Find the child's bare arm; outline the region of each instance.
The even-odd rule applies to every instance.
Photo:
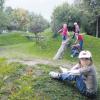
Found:
[[[70,69],[73,70],[80,68],[79,64],[77,64]]]
[[[61,28],[58,32],[58,33],[62,32],[62,30]]]

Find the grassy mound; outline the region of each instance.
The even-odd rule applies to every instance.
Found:
[[[44,58],[48,58],[52,59],[56,53],[59,48],[61,44],[61,36],[59,36],[56,38],[52,38],[53,33],[52,33],[50,29],[47,30],[42,33],[39,33],[44,36],[44,39],[39,41],[40,42],[36,43],[35,40],[31,41],[20,33],[17,34],[17,33],[2,35],[0,35],[0,44],[2,45],[0,49],[1,53],[0,53],[2,58],[3,54],[5,58],[6,57],[10,58],[13,57],[17,58],[34,57]],[[93,59],[95,63],[99,64],[100,50],[100,39],[98,39],[98,38],[86,35],[84,35],[84,49],[89,50],[91,51],[93,55]],[[75,61],[78,59],[74,58],[74,59],[70,57],[70,49],[67,49],[63,59],[71,61]],[[12,44],[14,45],[11,45]]]
[[[29,41],[27,38],[23,37],[21,33],[7,33],[9,34],[4,34],[0,35],[0,46],[11,45],[20,43],[24,43]]]
[[[74,89],[72,85],[66,84],[66,82],[60,82],[56,80],[51,79],[48,74],[50,71],[54,70],[59,71],[58,67],[59,66],[55,67],[48,65],[43,65],[29,66],[23,65],[19,63],[14,63],[8,64],[5,58],[31,58],[36,57],[43,58],[52,59],[55,54],[60,46],[61,44],[61,38],[59,35],[56,39],[52,38],[52,34],[54,34],[49,30],[44,31],[46,32],[41,33],[45,38],[42,40],[37,44],[33,41],[28,40],[28,39],[21,34],[13,33],[2,35],[0,35],[0,57],[6,57],[1,59],[0,60],[0,100],[25,100],[50,100],[66,100],[67,98],[71,100],[87,100],[87,98],[79,94],[79,93],[75,87]],[[99,60],[100,54],[100,39],[86,35],[84,35],[84,49],[90,50],[92,52],[93,56],[94,64],[95,62],[97,66],[98,78],[98,85],[100,89],[100,79],[99,75],[100,69],[99,63],[100,64]],[[65,54],[64,59],[66,61],[77,61],[77,58],[74,58],[74,59],[70,57],[70,49],[68,49]],[[99,100],[100,96],[100,91],[98,88],[98,95],[96,100]]]

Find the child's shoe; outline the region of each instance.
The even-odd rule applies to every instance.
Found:
[[[49,74],[51,78],[59,79],[60,75],[60,73],[51,71]]]

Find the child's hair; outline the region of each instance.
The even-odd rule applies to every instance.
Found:
[[[89,66],[93,64],[93,62],[92,58],[87,58],[90,59],[91,63],[90,62]],[[81,65],[80,58],[79,60],[79,64]]]
[[[65,23],[64,22],[63,27],[66,26],[67,28],[67,24]]]

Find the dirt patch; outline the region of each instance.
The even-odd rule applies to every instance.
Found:
[[[33,66],[39,64],[49,65],[54,66],[61,66],[69,68],[70,68],[76,63],[72,62],[71,63],[69,62],[64,62],[61,60],[53,60],[39,59],[25,60],[27,59],[23,60],[17,59],[10,59],[9,58],[8,63],[14,62],[18,62],[29,66]]]

